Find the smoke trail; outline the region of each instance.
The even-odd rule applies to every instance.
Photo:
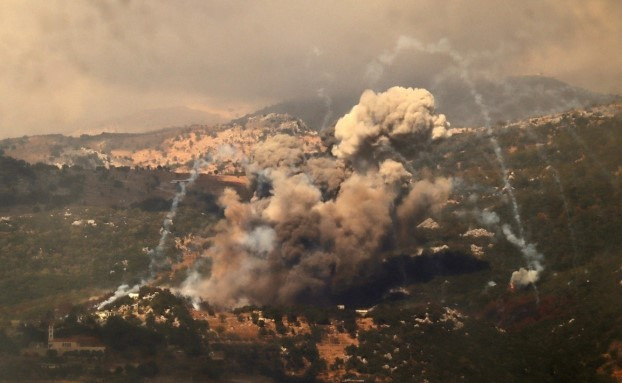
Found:
[[[546,170],[548,170],[552,176],[558,189],[561,198],[566,219],[566,224],[573,250],[573,267],[576,267],[576,260],[578,256],[578,246],[576,240],[576,231],[571,221],[570,212],[570,208],[566,196],[565,189],[562,183],[557,169],[553,166],[544,150],[540,146],[536,145],[537,152],[539,156],[544,162],[547,165]],[[537,135],[529,126],[526,130],[529,136],[537,142],[539,137]]]
[[[158,272],[170,263],[167,259],[164,250],[166,241],[171,233],[170,229],[172,225],[178,209],[179,203],[182,202],[186,195],[187,187],[192,185],[198,177],[200,168],[210,163],[201,159],[195,160],[188,179],[178,181],[177,186],[178,184],[180,189],[175,195],[170,209],[163,221],[162,227],[160,231],[161,235],[157,246],[153,249],[149,251],[150,263],[149,269],[150,271],[150,278],[154,278]]]
[[[509,242],[520,248],[528,264],[529,271],[534,273],[526,273],[519,270],[519,273],[515,272],[513,273],[511,283],[521,285],[526,285],[530,283],[535,283],[539,277],[538,273],[543,270],[543,266],[540,264],[543,257],[537,250],[534,244],[526,243],[525,240],[514,235],[509,225],[505,224],[501,228]],[[523,276],[527,275],[529,279],[520,279],[514,274]]]
[[[140,281],[142,282],[131,287],[129,285],[125,284],[120,285],[110,298],[100,303],[97,307],[98,311],[104,308],[104,307],[120,298],[129,295],[127,294],[138,292],[141,286],[142,286],[146,283],[144,281]]]
[[[524,257],[527,262],[527,268],[522,268],[512,273],[509,286],[513,289],[517,287],[522,287],[532,285],[536,293],[536,299],[539,301],[537,289],[535,283],[539,280],[540,274],[544,269],[542,265],[543,255],[537,251],[535,244],[528,243],[522,238],[517,237],[513,232],[509,224],[502,224],[499,216],[494,212],[485,210],[481,211],[476,209],[472,212],[480,222],[489,227],[497,227],[501,224],[501,231],[505,237],[510,243],[519,248]]]
[[[141,282],[131,287],[127,284],[123,284],[118,287],[111,297],[98,305],[96,309],[100,310],[107,305],[122,297],[126,296],[130,293],[137,292],[140,288],[154,279],[159,271],[169,264],[164,252],[165,243],[171,233],[170,229],[173,223],[180,202],[182,202],[186,194],[187,187],[192,185],[199,176],[201,167],[208,165],[212,161],[199,158],[195,160],[188,179],[178,181],[180,189],[175,195],[170,209],[164,219],[158,244],[155,249],[150,250],[147,255],[150,257],[149,274],[149,278],[140,280]]]
[[[469,88],[472,97],[479,108],[485,123],[485,130],[493,149],[501,170],[503,187],[510,199],[513,216],[518,229],[518,238],[512,233],[504,230],[509,241],[519,248],[525,257],[529,268],[528,273],[530,277],[523,280],[531,280],[537,294],[535,283],[537,277],[543,268],[539,262],[537,264],[526,254],[531,254],[532,249],[529,248],[524,238],[524,230],[518,204],[510,181],[509,174],[500,146],[494,134],[492,127],[489,109],[484,102],[481,94],[477,90],[469,70],[470,62],[474,57],[468,59],[452,48],[447,39],[442,39],[435,44],[425,44],[411,37],[400,36],[392,52],[384,53],[368,66],[366,74],[369,80],[378,81],[383,74],[385,66],[390,66],[398,55],[405,50],[414,50],[432,54],[444,54],[450,57],[457,67],[459,76]],[[512,234],[511,238],[517,240],[510,240],[508,233]]]
[[[610,184],[616,191],[619,191],[619,187],[614,181],[612,176],[610,172],[606,168],[593,151],[587,144],[579,135],[573,127],[569,125],[567,129],[574,141],[580,145],[583,149],[585,153],[588,157],[596,166],[602,175]]]
[[[325,114],[323,118],[321,127],[319,131],[322,132],[326,129],[331,118],[333,113],[332,108],[332,99],[328,93],[326,92],[324,88],[317,89],[317,96],[324,101],[325,106],[326,110]]]

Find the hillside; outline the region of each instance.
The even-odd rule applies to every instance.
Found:
[[[228,308],[175,295],[192,271],[215,272],[214,261],[196,261],[214,247],[223,246],[221,235],[230,217],[238,218],[248,203],[261,201],[262,186],[274,195],[280,179],[267,186],[249,171],[250,181],[202,174],[181,202],[164,247],[170,266],[141,288],[136,298],[125,297],[104,308],[96,307],[121,283],[131,285],[145,278],[149,265],[149,250],[157,246],[164,219],[180,186],[169,182],[185,177],[162,169],[97,168],[35,166],[7,157],[39,141],[38,137],[4,141],[5,156],[0,158],[0,261],[4,266],[0,280],[0,318],[14,346],[0,349],[0,379],[87,379],[124,380],[176,379],[215,381],[254,379],[283,382],[358,380],[381,382],[432,382],[465,381],[550,382],[620,381],[620,345],[622,341],[622,151],[622,104],[614,103],[495,125],[490,132],[482,128],[456,129],[405,158],[405,163],[420,180],[452,179],[452,191],[442,204],[410,219],[404,247],[391,246],[392,237],[381,244],[381,260],[363,262],[356,277],[347,284],[332,284],[320,295],[302,294],[294,304],[275,302]],[[300,125],[288,125],[276,116],[248,120],[251,136],[235,124],[211,137],[206,130],[175,131],[182,141],[165,138],[174,131],[125,137],[96,136],[87,140],[118,140],[114,151],[150,151],[147,142],[167,142],[167,153],[180,153],[189,147],[205,149],[226,141],[250,151],[265,128],[266,119],[275,118],[279,133],[288,127],[295,138],[301,135],[307,157],[319,161],[324,149],[318,137]],[[27,370],[33,359],[19,356],[18,346],[40,338],[49,319],[56,318],[60,332],[95,335],[109,346],[104,359],[81,359],[84,370],[74,370],[76,358],[44,359],[59,366],[56,373],[38,367]],[[515,284],[512,274],[532,261],[535,252],[543,268],[536,283]],[[298,255],[306,245],[313,249],[313,233],[303,232],[300,244],[283,239],[283,245]],[[241,203],[220,199],[226,186],[237,189]],[[305,180],[318,176],[300,164],[295,167],[306,175],[290,177]],[[24,320],[28,325],[18,331],[8,326],[11,319]],[[235,243],[260,242],[260,231],[252,231],[259,239],[238,236]],[[254,290],[262,288],[259,273],[249,282]],[[329,187],[321,192],[330,198],[337,192]],[[515,198],[520,221],[516,220],[511,197]],[[371,208],[359,203],[351,214]],[[296,214],[294,203],[288,204],[288,214]],[[513,235],[522,229],[523,244]],[[313,219],[311,211],[299,213]]]
[[[323,146],[317,133],[309,129],[301,121],[286,115],[269,114],[269,115],[249,117],[233,123],[211,126],[194,125],[183,128],[173,128],[138,134],[127,134],[105,133],[97,135],[83,135],[78,138],[60,135],[46,135],[0,140],[0,149],[6,155],[32,163],[41,163],[59,166],[66,165],[78,165],[84,168],[93,169],[99,166],[108,167],[112,166],[119,167],[123,166],[147,168],[165,167],[178,172],[188,172],[191,168],[194,160],[209,155],[218,157],[218,164],[213,163],[201,168],[201,172],[207,174],[241,174],[244,170],[238,165],[243,158],[249,156],[253,145],[277,134],[297,135],[305,141],[306,152],[318,152]]]

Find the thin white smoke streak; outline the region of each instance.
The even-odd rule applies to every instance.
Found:
[[[118,287],[111,297],[99,304],[96,309],[100,310],[120,298],[126,296],[131,293],[136,292],[142,287],[154,279],[159,268],[165,260],[164,247],[167,239],[170,234],[170,229],[173,222],[173,218],[176,216],[179,203],[182,202],[186,194],[187,187],[192,185],[199,176],[201,168],[211,162],[199,158],[194,162],[193,167],[190,172],[190,178],[179,181],[180,189],[175,195],[172,203],[171,208],[164,219],[161,231],[163,232],[155,249],[149,251],[150,261],[149,270],[150,274],[148,279],[144,279],[139,283],[131,287],[127,284],[123,284]]]
[[[411,49],[430,54],[444,54],[450,57],[457,67],[459,76],[469,88],[471,95],[478,106],[485,123],[485,130],[493,149],[501,170],[504,189],[510,198],[513,215],[517,226],[519,235],[516,241],[510,241],[521,249],[531,271],[538,273],[543,269],[539,262],[535,263],[528,255],[528,246],[534,246],[526,243],[522,221],[517,200],[509,178],[509,173],[499,144],[493,130],[488,106],[484,103],[482,95],[478,92],[469,70],[470,62],[458,52],[454,50],[446,39],[442,39],[436,44],[425,44],[415,39],[401,35],[392,52],[380,55],[377,60],[369,65],[366,75],[375,82],[383,75],[384,67],[391,65],[402,50]],[[538,300],[538,291],[534,281],[533,285]],[[506,232],[506,237],[510,239]]]
[[[120,298],[129,295],[127,294],[138,292],[141,286],[145,284],[144,280],[139,283],[131,287],[126,284],[120,285],[111,297],[100,303],[97,307],[98,311],[104,308],[104,307]]]
[[[519,237],[524,239],[524,230],[518,204],[510,181],[509,174],[500,146],[494,134],[494,132],[491,126],[491,118],[490,120],[488,109],[482,100],[481,95],[477,93],[473,84],[469,83],[471,90],[471,92],[477,104],[481,110],[485,120],[485,127],[488,138],[491,143],[502,172],[502,178],[504,185],[504,189],[510,198],[512,208],[515,221],[519,231]]]
[[[598,158],[594,152],[580,136],[572,126],[568,126],[567,129],[570,135],[576,143],[578,143],[583,149],[588,158],[594,163],[600,172],[603,177],[607,179],[611,186],[617,191],[619,191],[617,184],[613,180],[613,178],[611,174],[604,165]]]
[[[333,113],[332,108],[332,99],[328,93],[326,92],[324,88],[319,88],[317,92],[318,97],[323,100],[326,108],[326,111],[322,121],[322,126],[321,124],[320,132],[324,131],[328,125]]]
[[[524,230],[518,204],[510,181],[509,174],[500,146],[495,136],[492,127],[489,109],[483,101],[481,94],[477,91],[474,83],[468,74],[468,67],[460,60],[460,56],[455,52],[449,56],[453,58],[460,67],[461,77],[470,88],[470,92],[479,108],[485,121],[485,127],[487,135],[492,146],[501,169],[504,188],[510,198],[514,218],[518,228],[518,241],[509,241],[520,248],[527,262],[527,266],[530,271],[535,271],[536,277],[529,282],[533,287],[537,304],[539,304],[539,292],[536,285],[537,276],[543,269],[539,259],[534,259],[529,255],[528,246],[525,240]],[[511,280],[513,280],[517,272],[513,272]],[[508,240],[510,240],[508,233],[505,233]]]
[[[595,164],[601,174],[607,181],[611,186],[614,191],[619,195],[621,194],[620,188],[614,180],[614,178],[610,172],[606,168],[596,155],[587,144],[579,135],[572,126],[568,126],[568,131],[570,135],[583,149],[585,153],[592,163]]]
[[[463,60],[459,54],[451,49],[447,43],[445,45],[449,55],[459,66],[461,79],[466,83],[474,100],[478,106],[485,122],[485,127],[487,136],[492,145],[496,157],[501,169],[504,188],[510,198],[513,213],[519,232],[519,238],[524,238],[524,231],[517,201],[510,181],[509,174],[502,152],[501,148],[494,134],[490,116],[489,109],[483,101],[482,95],[477,91],[474,83],[469,75],[467,63]]]
[[[540,298],[539,291],[535,283],[532,283],[533,288],[535,296],[535,299],[536,305],[539,305],[540,301]]]
[[[517,247],[521,252],[524,258],[527,262],[527,269],[521,267],[519,270],[513,272],[511,276],[510,283],[510,288],[520,287],[529,285],[533,286],[536,296],[536,300],[539,304],[539,294],[535,284],[539,279],[539,275],[544,269],[541,262],[544,258],[542,254],[538,252],[534,244],[528,243],[523,239],[515,235],[510,225],[502,222],[500,217],[494,212],[486,210],[481,211],[476,208],[472,212],[476,219],[486,226],[495,228],[496,229],[501,228],[501,232],[505,237],[507,241]]]
[[[562,201],[564,212],[566,219],[566,224],[570,239],[571,245],[573,249],[573,267],[576,267],[576,263],[579,252],[576,240],[576,231],[571,221],[570,209],[566,195],[565,189],[563,185],[558,171],[552,164],[545,151],[538,145],[535,146],[539,157],[543,160],[553,178],[558,189],[559,194]],[[527,126],[526,131],[529,136],[537,142],[539,137],[532,129],[531,127]]]
[[[549,169],[558,187],[562,201],[564,210],[566,217],[567,228],[570,234],[571,244],[573,248],[573,267],[577,267],[578,247],[576,240],[576,231],[573,226],[570,217],[570,209],[567,198],[565,196],[565,190],[562,183],[557,170],[553,167],[549,165],[550,167]]]
[[[178,210],[179,204],[185,198],[188,186],[190,186],[195,182],[199,175],[199,171],[201,167],[208,163],[201,159],[197,159],[194,163],[188,179],[177,181],[180,189],[175,195],[170,209],[163,221],[161,231],[162,233],[156,248],[150,251],[149,254],[151,260],[149,268],[150,270],[150,278],[154,278],[159,268],[165,261],[164,246],[165,248],[166,241],[171,233],[171,227]]]

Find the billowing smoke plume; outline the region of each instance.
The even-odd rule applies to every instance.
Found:
[[[434,115],[434,98],[428,90],[397,87],[393,87],[386,92],[377,94],[369,89],[362,94],[359,104],[338,121],[335,127],[335,137],[341,142],[331,150],[335,156],[342,159],[351,159],[359,157],[368,157],[375,151],[392,148],[403,148],[422,143],[431,138],[437,138],[447,135],[448,124],[444,115]]]
[[[434,138],[445,135],[448,125],[443,115],[434,115],[434,98],[426,90],[395,87],[384,93],[365,92],[357,106],[337,123],[336,132],[337,144],[330,153],[304,158],[301,141],[289,136],[275,136],[258,145],[248,165],[254,195],[249,202],[243,202],[234,190],[227,189],[218,200],[224,209],[224,219],[217,224],[217,233],[212,240],[212,245],[198,262],[203,264],[206,257],[212,260],[209,275],[202,275],[199,266],[193,268],[180,290],[195,299],[228,306],[249,303],[281,303],[319,299],[344,290],[385,258],[390,250],[403,246],[400,233],[413,228],[417,222],[445,202],[451,190],[451,181],[444,178],[416,181],[404,160],[404,153],[412,154],[412,147],[423,146]]]

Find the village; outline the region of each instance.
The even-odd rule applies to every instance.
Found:
[[[275,356],[285,375],[292,378],[308,376],[309,370],[314,369],[314,374],[319,380],[329,382],[360,381],[347,374],[345,362],[348,358],[347,347],[358,346],[358,332],[377,328],[368,309],[348,309],[342,304],[325,310],[311,309],[308,319],[303,316],[273,308],[246,307],[230,311],[216,312],[210,307],[194,308],[168,291],[157,288],[145,288],[139,293],[131,293],[102,309],[97,309],[94,302],[88,302],[93,311],[87,310],[78,315],[56,311],[57,319],[48,323],[45,334],[45,321],[30,323],[13,320],[5,331],[8,338],[25,346],[19,348],[19,360],[35,362],[36,369],[56,376],[69,367],[78,363],[99,374],[129,374],[132,368],[141,371],[166,355],[179,359],[204,354],[203,360],[219,363],[235,364],[243,349],[268,348],[278,344]],[[144,341],[139,335],[129,335],[119,331],[115,333],[119,338],[132,337],[134,344],[126,344],[121,348],[105,335],[112,322],[127,323],[123,331],[147,332],[149,328],[163,338],[176,337],[168,334],[192,328],[197,332],[191,335],[205,346],[199,353],[185,349],[182,344],[169,340],[149,344],[150,350],[138,345]],[[159,371],[167,368],[160,366]]]

